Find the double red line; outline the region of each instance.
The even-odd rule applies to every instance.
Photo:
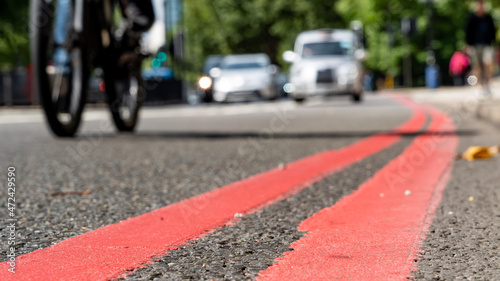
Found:
[[[301,223],[299,230],[306,232],[306,236],[291,245],[294,251],[285,253],[284,257],[278,259],[275,265],[261,272],[258,280],[407,280],[414,268],[414,261],[418,259],[418,249],[431,223],[433,214],[440,201],[442,193],[450,176],[452,163],[458,144],[458,138],[454,133],[453,123],[448,117],[430,108],[429,111],[433,119],[426,134],[417,137],[409,147],[351,195],[344,198],[334,206],[324,209]]]
[[[176,246],[198,237],[202,234],[231,221],[237,213],[244,214],[295,193],[313,183],[341,170],[350,165],[393,145],[401,139],[401,134],[418,132],[425,124],[426,118],[423,108],[408,100],[397,99],[413,111],[413,116],[405,123],[389,134],[380,134],[372,136],[339,150],[328,151],[305,158],[289,164],[283,169],[275,169],[151,212],[68,239],[53,246],[18,257],[15,275],[8,272],[9,265],[3,262],[0,267],[0,280],[58,280],[63,279],[86,280],[102,280],[116,277],[125,272],[140,267],[171,250],[175,250]],[[424,183],[433,190],[435,184],[430,180]],[[387,191],[388,208],[395,202],[389,201],[389,191]],[[278,270],[278,274],[262,272],[280,279]],[[433,117],[446,118],[432,111]],[[417,208],[414,213],[421,216],[421,209]],[[360,212],[356,219],[369,214]],[[443,161],[442,165],[449,166],[449,161]],[[447,155],[441,155],[446,160]],[[366,207],[372,206],[366,202]]]

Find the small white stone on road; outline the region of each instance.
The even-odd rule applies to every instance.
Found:
[[[413,193],[409,190],[406,190],[404,194],[406,195],[404,196],[408,196],[412,194]]]
[[[236,218],[242,218],[243,216],[243,214],[239,213],[237,213],[233,216]]]
[[[384,193],[380,193],[380,197],[383,197],[381,198],[385,197],[385,194]]]

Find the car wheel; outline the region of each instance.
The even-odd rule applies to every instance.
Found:
[[[363,93],[354,93],[356,94],[352,94],[351,97],[352,101],[356,103],[361,103],[363,100]]]
[[[268,101],[274,101],[278,99],[279,97],[279,95],[276,91],[272,96],[268,98]]]
[[[294,98],[295,102],[300,103],[304,103],[304,102],[306,99],[302,97],[298,98]]]
[[[203,99],[203,102],[208,103],[212,103],[214,101],[213,96],[211,91],[205,91]]]

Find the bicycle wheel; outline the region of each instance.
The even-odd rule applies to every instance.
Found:
[[[133,132],[137,124],[139,112],[144,96],[144,90],[142,77],[139,71],[133,71],[120,75],[116,75],[117,72],[108,70],[105,73],[106,92],[108,96],[108,103],[115,126],[120,132]]]
[[[55,43],[54,34],[57,1],[32,0],[30,6],[31,19],[36,21],[31,27],[31,49],[36,90],[42,104],[46,119],[52,132],[58,137],[72,137],[78,129],[81,119],[87,90],[88,70],[86,53],[77,34],[71,32],[70,23],[66,28],[66,39],[60,43]],[[56,51],[65,55],[64,64],[56,64]]]

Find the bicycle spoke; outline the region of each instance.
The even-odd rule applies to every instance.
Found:
[[[49,76],[53,76],[54,77],[53,81],[52,90],[52,100],[55,105],[58,101],[61,93],[61,89],[63,78],[62,68],[58,68],[53,66],[47,66],[46,71]]]

